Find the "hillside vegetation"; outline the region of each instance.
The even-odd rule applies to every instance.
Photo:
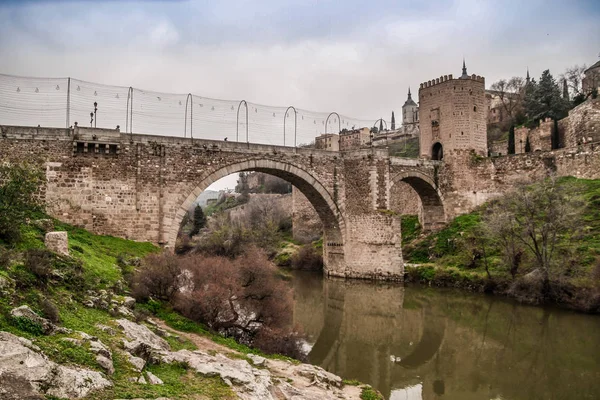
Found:
[[[589,180],[570,178],[562,178],[553,183],[540,183],[520,189],[526,200],[518,200],[513,195],[488,203],[471,213],[459,216],[450,222],[443,230],[427,235],[421,234],[417,216],[403,216],[403,256],[407,265],[405,273],[407,282],[419,282],[437,286],[451,286],[512,296],[524,302],[537,304],[546,303],[555,303],[588,312],[600,312],[600,180]],[[524,212],[515,223],[508,213],[515,207]],[[550,194],[541,200],[531,194],[540,192]],[[522,231],[516,225],[521,222],[530,223]],[[545,268],[547,272],[548,287],[543,288]],[[530,211],[521,203],[532,202]],[[547,252],[542,252],[545,240]],[[536,256],[536,245],[540,252]]]

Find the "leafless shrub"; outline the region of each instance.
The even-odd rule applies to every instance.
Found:
[[[159,300],[170,301],[175,293],[179,290],[182,284],[180,275],[181,271],[178,258],[174,255],[169,253],[151,254],[143,260],[141,268],[136,271],[134,275],[132,284],[133,288],[132,295],[139,301],[144,301],[153,298]]]
[[[25,254],[25,260],[24,265],[26,270],[33,274],[38,280],[38,286],[45,286],[52,275],[53,254],[49,251],[44,249],[28,249]]]
[[[48,299],[44,298],[40,303],[41,310],[45,317],[52,322],[56,324],[61,322],[59,311],[57,307],[53,302]]]

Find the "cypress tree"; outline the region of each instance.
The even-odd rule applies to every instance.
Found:
[[[508,141],[508,150],[507,148],[508,154],[515,154],[515,129],[514,125],[511,125],[509,132]]]
[[[380,119],[379,132],[383,132],[383,119]]]
[[[206,218],[200,205],[197,205],[194,210],[193,222],[193,226],[191,231],[190,232],[190,236],[192,236],[198,234],[200,230],[201,229],[205,226],[206,222]]]
[[[551,143],[552,149],[558,149],[560,146],[560,142],[558,125],[558,121],[555,117],[554,122],[554,124],[551,137]]]
[[[527,137],[525,147],[525,152],[527,153],[531,152],[531,147],[529,139],[529,137]]]
[[[395,130],[395,118],[394,111],[392,111],[391,122],[391,130]]]

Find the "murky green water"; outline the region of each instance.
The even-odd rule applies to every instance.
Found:
[[[379,390],[389,399],[458,399],[462,400],[479,399],[529,400],[534,399],[600,399],[600,318],[556,309],[524,306],[505,299],[456,291],[326,279],[317,274],[297,272],[294,279],[295,320],[309,336],[311,362],[347,379],[356,379],[370,384]]]

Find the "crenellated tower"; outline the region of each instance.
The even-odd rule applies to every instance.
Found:
[[[487,138],[485,104],[485,79],[477,75],[468,75],[466,65],[463,59],[462,76],[455,80],[452,75],[445,75],[420,84],[419,95],[420,141],[421,157],[436,160],[441,160],[445,154],[457,150],[474,150],[479,156],[487,156]]]

